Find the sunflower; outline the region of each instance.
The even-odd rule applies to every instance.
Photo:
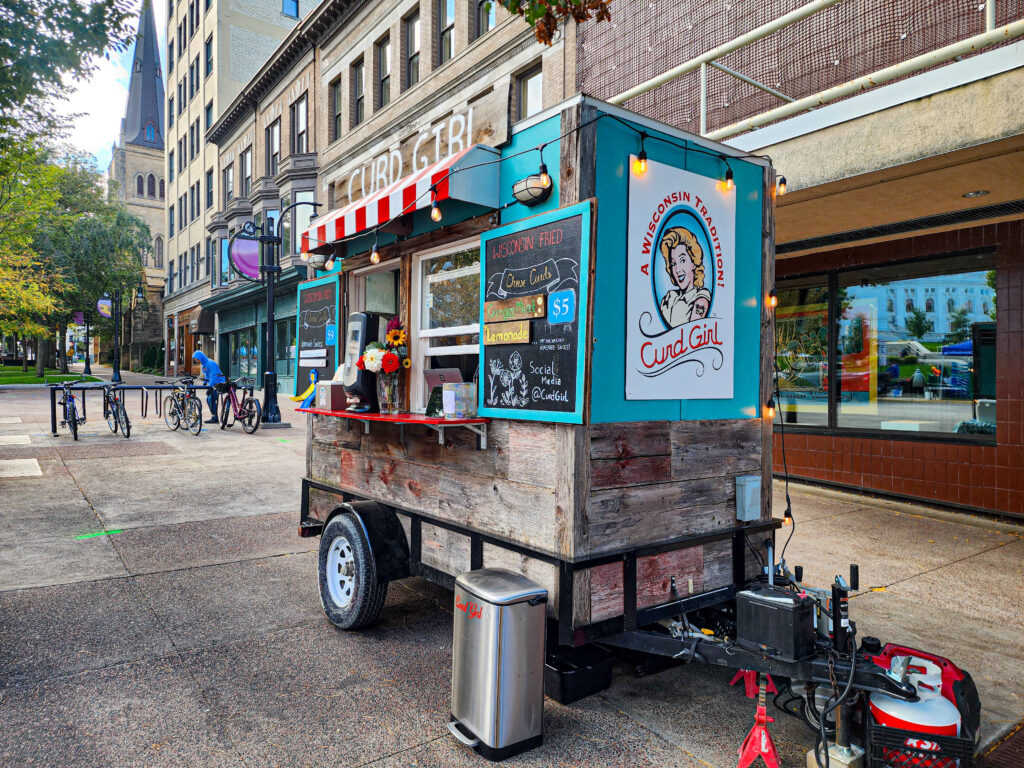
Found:
[[[402,362],[402,366],[407,369],[411,368],[411,361],[409,358],[405,358]]]
[[[406,340],[406,332],[398,327],[387,332],[386,337],[388,344],[394,346],[400,346],[404,344]]]

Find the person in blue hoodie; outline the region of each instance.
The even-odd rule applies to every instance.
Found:
[[[216,362],[207,357],[203,352],[196,350],[191,358],[202,366],[203,383],[207,386],[207,402],[212,415],[206,423],[214,424],[218,422],[217,413],[217,392],[215,388],[217,384],[226,382],[226,378]]]

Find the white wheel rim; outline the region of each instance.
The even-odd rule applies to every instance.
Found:
[[[333,602],[340,608],[347,608],[354,598],[355,560],[352,547],[347,538],[343,536],[338,536],[332,542],[327,556],[326,575],[328,590]]]

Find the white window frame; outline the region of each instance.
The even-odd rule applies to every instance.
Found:
[[[349,287],[350,292],[349,297],[349,312],[361,312],[366,310],[365,303],[366,296],[365,279],[368,275],[378,273],[390,271],[400,271],[401,258],[393,258],[378,264],[351,270],[351,281]],[[401,314],[401,307],[397,306],[397,314]],[[400,302],[400,296],[396,296],[396,301]]]
[[[428,343],[430,338],[469,334],[479,334],[481,330],[480,323],[435,329],[421,329],[423,292],[422,277],[423,261],[448,254],[466,250],[475,246],[479,249],[479,237],[461,240],[418,253],[414,256],[413,265],[409,333],[409,350],[412,363],[410,382],[410,411],[421,413],[425,411],[427,395],[423,373],[426,369],[427,357],[444,355],[479,354],[479,344],[461,345],[431,348]],[[469,274],[474,271],[481,275],[482,263],[477,268],[465,267],[453,272]],[[449,280],[453,273],[446,273]]]

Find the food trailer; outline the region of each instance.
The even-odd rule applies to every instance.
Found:
[[[302,481],[299,535],[320,536],[319,589],[327,618],[344,629],[363,627],[378,617],[389,581],[418,575],[451,587],[457,575],[484,567],[520,572],[548,590],[548,655],[554,671],[570,675],[586,667],[578,653],[595,642],[673,658],[768,672],[815,686],[850,680],[853,690],[913,700],[914,685],[891,673],[881,646],[869,663],[839,644],[831,656],[821,643],[851,641],[829,621],[847,592],[800,598],[770,638],[736,624],[758,606],[738,599],[757,580],[797,583],[775,560],[771,459],[773,401],[774,175],[770,162],[584,96],[578,96],[477,144],[487,121],[469,114],[458,146],[430,164],[421,156],[423,138],[368,162],[360,178],[379,174],[377,189],[313,220],[302,245],[324,272],[307,286],[318,329],[299,323],[297,368],[324,383],[359,356],[342,322],[360,311],[399,317],[409,347],[399,414],[345,409],[334,399],[301,409],[308,414],[307,471]],[[429,395],[425,373],[444,369],[476,383],[476,413],[455,418],[426,414]],[[322,327],[327,316],[340,324],[329,339]],[[396,165],[412,174],[386,176]],[[964,722],[976,731],[976,711]]]

